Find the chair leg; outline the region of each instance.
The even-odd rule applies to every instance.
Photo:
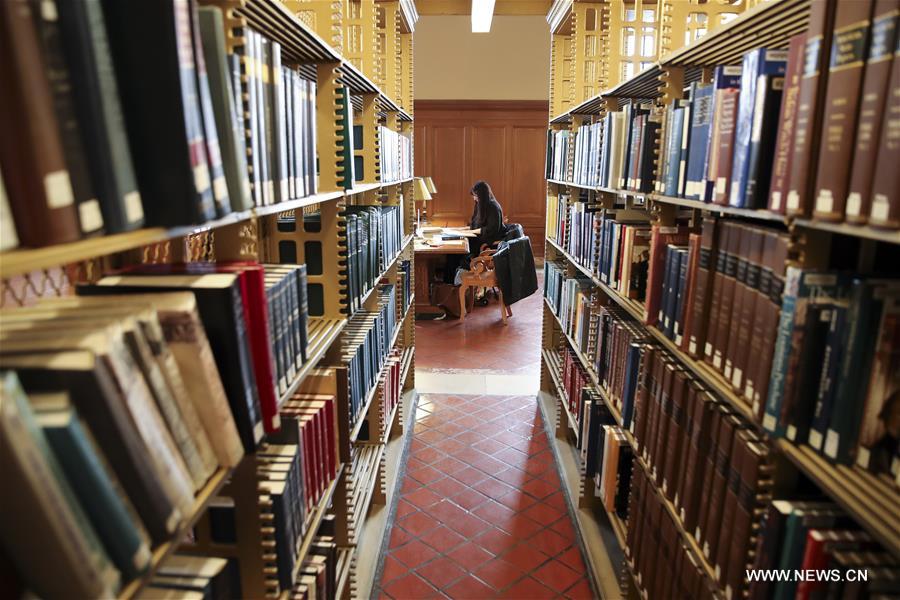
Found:
[[[467,286],[461,285],[459,287],[459,316],[458,320],[462,321],[466,314],[466,298],[465,300]]]
[[[498,295],[500,309],[503,325],[507,325],[507,308],[503,299],[502,291],[500,291]]]

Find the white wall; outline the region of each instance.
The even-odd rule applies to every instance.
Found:
[[[547,100],[549,96],[550,37],[548,24],[543,16],[494,16],[490,33],[472,33],[470,16],[422,16],[417,24],[414,39],[414,95],[417,100],[441,99],[492,100]]]

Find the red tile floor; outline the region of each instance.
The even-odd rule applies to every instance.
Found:
[[[541,418],[533,396],[459,396],[430,394],[420,397],[409,455],[381,579],[381,596],[394,599],[435,598],[473,599],[490,598],[592,598],[593,595]]]

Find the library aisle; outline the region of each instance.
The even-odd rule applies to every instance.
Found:
[[[506,328],[499,324],[492,306],[475,310],[465,321],[426,321],[417,323],[417,387],[424,392],[419,397],[405,471],[381,569],[380,592],[383,598],[589,598],[593,595],[540,410],[535,401],[540,343],[541,296],[535,295],[515,305],[515,316]],[[521,391],[522,395],[502,395],[502,389]],[[430,393],[426,390],[452,390],[457,393]]]

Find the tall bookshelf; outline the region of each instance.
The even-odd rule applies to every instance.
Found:
[[[338,599],[356,597],[360,585],[355,568],[363,553],[379,552],[384,523],[369,524],[370,507],[387,502],[399,466],[398,454],[384,452],[389,442],[409,433],[405,425],[415,396],[415,331],[411,308],[402,309],[399,262],[413,260],[414,211],[412,178],[384,182],[379,167],[379,126],[412,138],[412,40],[418,15],[412,0],[200,0],[199,4],[218,6],[223,10],[227,51],[239,51],[246,42],[239,33],[245,25],[282,45],[284,66],[300,69],[302,76],[316,83],[316,153],[318,157],[318,193],[251,209],[192,227],[150,228],[40,248],[17,248],[0,253],[0,307],[30,306],[43,297],[71,295],[76,284],[95,282],[111,270],[131,265],[231,261],[283,262],[282,248],[293,246],[297,263],[305,263],[304,249],[312,244],[321,248],[322,270],[309,275],[309,284],[322,286],[325,313],[309,319],[308,359],[280,398],[282,402],[297,391],[336,394],[339,474],[307,517],[307,534],[296,547],[295,565],[303,563],[324,516],[334,515],[336,524]],[[399,206],[403,221],[402,244],[396,257],[385,257],[386,268],[376,280],[397,284],[397,329],[390,346],[400,355],[402,401],[387,415],[382,409],[380,381],[384,381],[385,369],[368,392],[361,418],[351,423],[348,411],[347,371],[340,351],[351,312],[347,274],[347,206]],[[136,597],[170,556],[177,551],[236,559],[239,566],[243,598],[290,598],[293,590],[280,588],[275,563],[271,503],[262,501],[257,456],[250,452],[235,469],[219,469],[197,495],[193,509],[170,540],[153,548],[151,568],[138,579],[123,583],[119,598]],[[349,89],[353,121],[362,132],[363,150],[353,150],[364,166],[352,182],[345,181],[346,124],[340,119],[341,88]],[[236,540],[232,545],[213,542],[208,507],[224,500],[235,507]],[[321,214],[321,227],[315,232],[302,227],[304,213]],[[362,310],[373,310],[379,303],[377,285],[362,298]],[[300,225],[289,231],[279,224],[292,215]],[[363,426],[370,432],[367,442],[357,439]]]
[[[604,1],[556,0],[547,17],[552,36],[549,131],[576,131],[629,104],[642,103],[663,121],[655,143],[654,175],[659,177],[665,134],[665,108],[683,97],[685,88],[693,82],[710,82],[715,66],[739,64],[744,53],[760,47],[786,49],[791,37],[807,30],[811,0],[780,0],[719,3],[691,3],[674,0],[610,0]],[[900,558],[900,492],[895,485],[856,466],[836,465],[805,445],[768,435],[743,397],[713,367],[690,356],[655,327],[643,325],[644,306],[601,281],[600,276],[568,252],[569,223],[566,218],[565,239],[547,238],[545,262],[562,261],[566,276],[588,279],[592,304],[618,306],[683,367],[737,414],[744,425],[763,437],[775,460],[778,481],[802,479],[811,482],[895,558]],[[632,598],[648,597],[630,559],[625,520],[602,507],[593,481],[585,476],[578,449],[579,424],[567,405],[559,352],[571,349],[620,428],[624,420],[609,391],[601,385],[591,360],[566,331],[550,304],[545,301],[543,312],[541,390],[542,408],[555,427],[555,447],[560,464],[568,470],[568,488],[594,579],[602,593]],[[850,248],[853,255],[844,262],[862,272],[872,272],[875,254],[900,244],[900,231],[848,223],[831,223],[808,217],[788,217],[761,209],[736,208],[661,194],[575,184],[571,165],[564,179],[547,179],[548,199],[567,194],[569,204],[579,202],[608,214],[639,215],[652,225],[673,226],[677,220],[695,225],[708,216],[773,227],[790,234],[791,265],[825,269],[836,248]],[[654,489],[680,534],[680,542],[697,556],[713,598],[726,598],[713,569],[693,535],[684,528],[678,511],[659,489]],[[615,581],[594,557],[604,554],[621,557]],[[603,24],[598,44],[593,40],[595,13]],[[651,467],[636,454],[635,466],[649,474]],[[569,165],[575,164],[573,142],[569,146]],[[625,428],[627,443],[634,445],[634,436]],[[592,318],[590,336],[595,336],[597,324]],[[642,41],[641,30],[652,36]],[[568,207],[560,200],[560,213]]]

